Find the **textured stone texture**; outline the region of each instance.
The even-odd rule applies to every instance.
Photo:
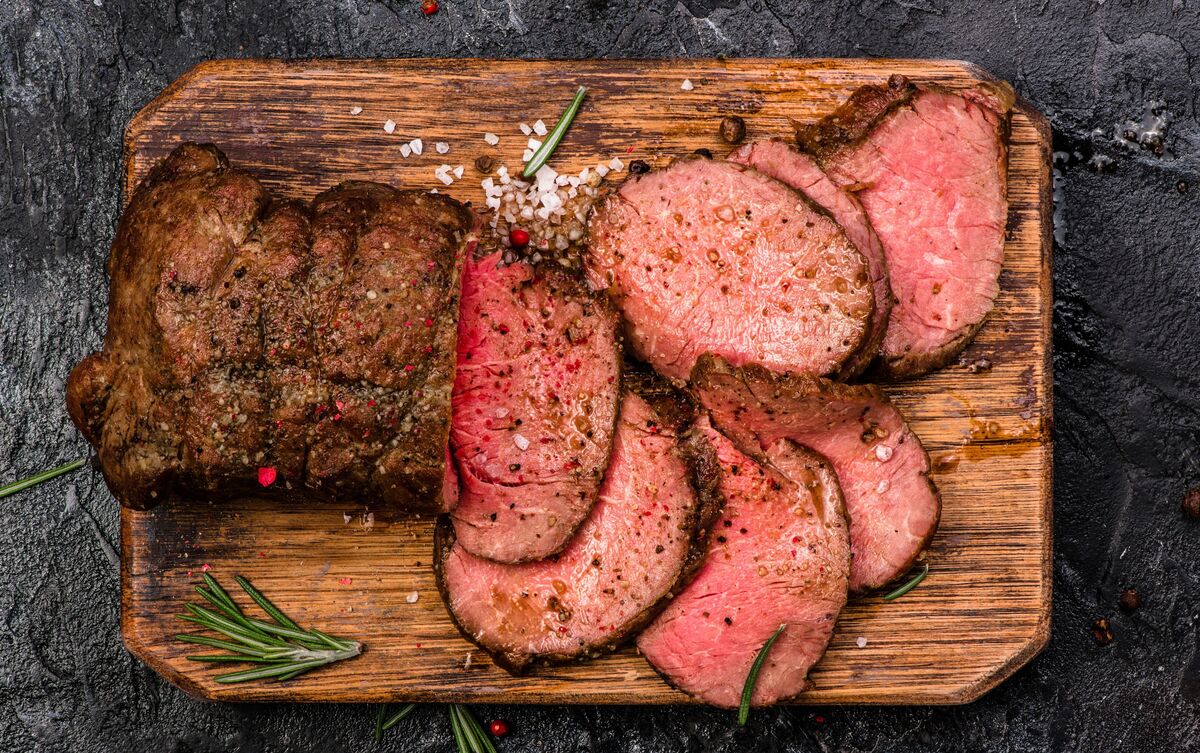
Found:
[[[236,56],[880,56],[969,58],[1010,82],[1052,118],[1057,143],[1056,272],[1056,589],[1053,640],[1043,655],[984,700],[963,708],[783,709],[757,713],[743,730],[728,713],[701,709],[478,708],[480,718],[504,717],[512,730],[501,751],[840,751],[1200,751],[1200,524],[1179,511],[1184,491],[1200,481],[1200,356],[1193,344],[1200,335],[1200,211],[1200,125],[1191,51],[1200,49],[1200,12],[1195,1],[948,0],[680,0],[676,2],[445,0],[435,17],[422,17],[416,0],[8,0],[0,8],[0,479],[16,478],[87,451],[65,416],[62,387],[69,367],[101,341],[106,294],[103,266],[119,209],[121,132],[132,113],[200,59]],[[0,751],[338,752],[370,749],[371,707],[214,706],[191,700],[130,658],[118,635],[117,508],[95,473],[80,472],[0,502]],[[387,737],[380,751],[450,751],[452,743],[443,710],[424,707]],[[1157,104],[1166,123],[1162,152],[1124,138],[1146,132]],[[1128,585],[1139,589],[1144,605],[1131,616],[1119,611],[1116,599]],[[1116,641],[1099,648],[1089,628],[1101,615],[1109,619]]]

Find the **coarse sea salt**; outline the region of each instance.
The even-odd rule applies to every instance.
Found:
[[[363,108],[359,106],[354,106],[349,111],[351,115],[357,115],[362,114]]]
[[[415,591],[407,595],[406,599],[405,599],[408,604],[412,604],[416,603],[419,599],[419,593]]]
[[[681,85],[681,89],[685,91],[690,91],[694,89],[694,86],[690,79],[684,79]]]
[[[528,124],[522,122],[518,125],[522,133],[527,136],[531,134],[532,130]]]
[[[530,445],[529,440],[519,434],[514,434],[513,439],[515,445],[522,451],[527,450]]]
[[[421,139],[417,138],[409,142],[409,146],[410,146],[414,155],[420,156],[423,152],[423,143]]]
[[[439,154],[447,154],[450,150],[450,145],[446,142],[436,142],[435,147],[435,151]]]
[[[892,447],[881,444],[876,446],[875,453],[878,459],[882,462],[888,462],[892,457],[894,451]]]
[[[545,123],[540,119],[533,124],[533,132],[540,136],[544,136],[548,133]]]
[[[383,130],[387,133],[390,134],[394,132],[396,127],[396,123],[392,120],[388,119],[390,120],[386,120],[383,126]]]
[[[400,152],[403,158],[408,158],[412,152],[411,147],[406,143],[400,146]]]
[[[868,645],[868,641],[865,637],[859,636],[856,640],[856,645],[860,648],[864,648]]]
[[[494,146],[498,144],[500,140],[499,136],[495,134],[490,132],[486,132],[483,137],[486,143],[490,145]]]

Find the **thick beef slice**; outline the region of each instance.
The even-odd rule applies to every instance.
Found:
[[[73,419],[97,450],[108,485],[123,504],[144,509],[171,495],[258,493],[258,468],[275,468],[278,482],[265,492],[288,491],[298,496],[382,501],[414,509],[438,510],[445,472],[461,261],[473,243],[474,214],[451,199],[367,184],[349,184],[319,197],[315,211],[300,203],[274,201],[252,176],[233,168],[215,147],[185,144],[156,166],[136,190],[118,228],[110,261],[112,288],[105,348],[77,365],[68,382],[68,408]]]
[[[515,672],[534,661],[565,661],[609,652],[656,615],[673,592],[694,572],[706,547],[705,532],[721,503],[715,489],[716,469],[712,449],[701,435],[682,435],[684,427],[671,423],[644,398],[628,393],[623,398],[610,466],[598,501],[585,523],[562,552],[548,559],[520,564],[504,564],[471,555],[454,538],[454,529],[445,516],[438,523],[434,561],[440,589],[451,616],[465,636],[490,653],[502,665]]]
[[[502,265],[500,252],[469,261],[465,267],[458,344],[458,369],[454,388],[452,444],[461,477],[460,499],[453,517],[458,544],[475,555],[509,563],[543,558],[562,549],[594,506],[611,452],[618,408],[621,363],[617,316],[606,299],[592,297],[581,280],[555,268],[536,269],[525,263]]]
[[[820,453],[830,462],[837,474],[851,523],[851,544],[854,557],[849,587],[857,593],[882,586],[906,571],[935,532],[940,514],[940,498],[929,476],[929,456],[884,392],[871,385],[848,386],[809,376],[775,374],[754,365],[736,369],[717,357],[706,355],[699,360],[691,378],[697,398],[709,411],[715,426],[732,440],[741,451],[761,459],[769,447],[786,438]]]
[[[782,625],[787,626],[771,649],[755,684],[752,703],[760,707],[793,697],[805,689],[807,672],[823,654],[846,599],[850,560],[849,532],[835,473],[821,457],[787,440],[780,440],[761,453],[762,464],[739,452],[726,437],[707,427],[707,436],[718,454],[721,490],[726,505],[714,528],[707,559],[692,582],[675,597],[661,615],[638,638],[638,649],[671,684],[712,705],[737,708],[750,667],[767,639]]]
[[[696,358],[703,352],[718,352],[734,363],[757,362],[774,369],[823,374],[839,372],[861,347],[873,314],[873,296],[865,259],[834,221],[797,192],[776,180],[736,164],[683,158],[665,169],[628,179],[591,217],[587,267],[592,287],[607,290],[622,310],[632,349],[662,374],[677,380],[686,379]]]
[[[841,378],[852,377],[862,372],[877,355],[887,329],[893,301],[883,247],[869,221],[862,205],[852,192],[834,183],[822,170],[812,157],[779,140],[765,140],[747,144],[732,153],[728,160],[747,165],[800,191],[822,207],[841,225],[847,237],[862,253],[867,263],[874,297],[874,315],[860,349],[836,375]]]
[[[970,341],[994,305],[1003,258],[1007,210],[1006,138],[1013,93],[1005,84],[983,84],[963,92],[953,92],[934,86],[916,86],[896,75],[884,86],[865,86],[854,93],[837,111],[818,123],[797,127],[799,146],[815,155],[831,179],[857,194],[883,244],[896,303],[883,344],[880,372],[894,379],[914,375],[949,364]]]

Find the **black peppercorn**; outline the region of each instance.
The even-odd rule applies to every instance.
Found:
[[[490,156],[486,155],[482,155],[477,157],[474,164],[478,171],[485,173],[489,173],[492,169],[494,165],[494,159]]]
[[[699,148],[694,151],[694,154],[703,157],[707,159],[712,159],[713,157],[711,150],[704,148]]]
[[[736,144],[741,142],[745,138],[746,132],[745,120],[739,116],[733,115],[723,117],[720,123],[720,134],[723,140],[731,144]]]
[[[636,175],[640,174],[644,174],[650,171],[650,167],[649,164],[642,160],[633,160],[629,166],[629,172]]]
[[[1101,617],[1096,619],[1092,626],[1092,631],[1093,637],[1097,645],[1102,646],[1106,646],[1113,642],[1114,636],[1108,621],[1106,618]]]

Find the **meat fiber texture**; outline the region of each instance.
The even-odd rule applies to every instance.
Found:
[[[626,393],[622,402],[612,459],[597,503],[575,537],[558,556],[522,564],[504,564],[474,556],[455,540],[454,529],[443,515],[437,529],[434,561],[439,585],[449,613],[463,634],[511,671],[519,671],[532,662],[558,662],[593,657],[613,650],[655,616],[698,566],[706,547],[706,532],[720,506],[714,454],[702,435],[684,433],[685,426],[671,423],[668,411],[659,411],[639,395]]]
[[[873,315],[873,295],[866,260],[835,221],[793,189],[758,172],[727,162],[687,157],[666,168],[629,179],[598,208],[591,219],[587,269],[592,287],[607,290],[621,308],[631,349],[664,376],[680,381],[686,380],[697,357],[704,352],[717,352],[734,364],[759,363],[772,369],[821,374],[839,374],[863,344]]]
[[[842,227],[847,237],[862,253],[867,263],[874,297],[874,313],[867,333],[859,350],[839,371],[838,378],[854,377],[864,371],[877,356],[887,329],[894,300],[889,282],[887,265],[882,245],[867,217],[865,209],[853,193],[833,182],[821,169],[812,157],[779,140],[766,140],[747,144],[730,154],[728,160],[747,165],[800,191],[827,211]]]
[[[754,687],[750,703],[760,707],[791,698],[805,690],[808,670],[821,658],[831,638],[838,615],[846,602],[850,562],[848,525],[836,477],[824,459],[786,439],[775,442],[761,454],[762,464],[743,454],[705,422],[706,435],[716,449],[725,508],[716,525],[705,563],[692,581],[638,638],[639,651],[672,685],[708,703],[727,708],[737,707],[751,666],[765,643],[782,624],[786,626],[768,653]]]
[[[879,374],[893,379],[913,376],[947,365],[967,346],[993,307],[998,294],[1007,219],[1007,141],[1009,113],[1015,97],[1007,84],[986,83],[958,93],[934,86],[916,86],[895,75],[883,86],[863,86],[822,122],[797,127],[797,143],[817,158],[823,170],[838,184],[856,193],[883,245],[896,302],[882,346]]]
[[[611,453],[619,404],[621,362],[617,315],[605,297],[593,297],[580,279],[553,267],[535,269],[524,262],[502,265],[500,252],[466,262],[459,323],[458,366],[453,397],[452,445],[461,479],[460,500],[453,517],[458,544],[474,555],[509,563],[540,559],[562,550],[595,504]]]
[[[928,455],[897,409],[877,387],[869,385],[848,386],[809,376],[776,374],[757,366],[734,368],[720,358],[708,355],[701,358],[692,374],[692,385],[699,402],[708,409],[714,425],[734,442],[739,450],[762,461],[765,451],[782,439],[792,440],[825,456],[836,472],[851,523],[850,532],[853,557],[849,588],[858,593],[882,586],[907,571],[935,533],[940,514],[940,497],[928,474],[930,467]]]
[[[69,413],[97,452],[109,488],[123,505],[145,509],[173,495],[204,496],[283,492],[312,498],[380,502],[403,510],[443,510],[455,488],[447,463],[461,261],[474,247],[477,219],[470,210],[448,197],[363,182],[345,183],[318,196],[311,205],[275,201],[251,175],[233,168],[216,147],[184,144],[157,165],[136,191],[119,224],[109,264],[112,289],[105,346],[73,369],[67,391]]]

